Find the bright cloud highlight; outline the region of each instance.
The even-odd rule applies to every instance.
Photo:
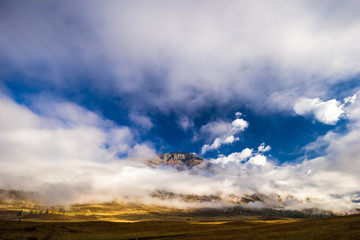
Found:
[[[329,124],[332,125],[336,124],[344,113],[343,105],[342,105],[336,100],[335,99],[329,100],[325,102],[321,101],[319,98],[311,99],[305,98],[301,98],[295,103],[294,107],[294,111],[299,115],[314,114],[315,118],[319,121],[325,124]]]
[[[245,130],[248,126],[249,125],[247,121],[238,118],[238,119],[233,120],[230,125],[230,123],[222,122],[212,122],[202,127],[200,131],[204,133],[210,133],[211,136],[218,136],[220,137],[216,137],[212,144],[204,144],[201,150],[201,154],[205,154],[206,152],[218,149],[223,145],[226,144],[231,144],[235,142],[235,141],[239,141],[239,137],[237,137],[233,136]]]

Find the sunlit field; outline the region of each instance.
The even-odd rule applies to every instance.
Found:
[[[36,221],[0,221],[0,238],[3,239],[109,239],[328,239],[360,239],[360,215],[351,215],[353,216],[338,217],[319,219],[263,221],[243,220],[231,220],[220,222],[207,222],[207,224],[195,221],[170,221],[166,219],[159,221],[117,222],[96,221],[66,222],[55,222],[43,217],[40,222]]]
[[[48,207],[27,202],[17,202],[16,204],[2,203],[0,213],[0,239],[130,239],[355,239],[360,239],[360,215],[339,216],[335,217],[312,215],[300,216],[300,212],[292,211],[258,210],[229,208],[225,209],[180,209],[132,203],[120,203],[116,202],[97,204],[72,205],[66,208],[58,207]]]

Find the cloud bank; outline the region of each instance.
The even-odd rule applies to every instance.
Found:
[[[189,172],[166,168],[152,168],[144,164],[143,158],[154,156],[154,151],[148,144],[139,142],[130,128],[118,126],[96,114],[71,103],[50,103],[51,109],[59,109],[49,113],[41,107],[41,102],[37,104],[37,111],[16,103],[4,95],[0,99],[0,111],[8,113],[0,115],[0,149],[1,155],[0,188],[19,189],[38,192],[43,201],[49,204],[68,204],[76,202],[103,201],[119,200],[124,201],[142,201],[146,203],[171,204],[178,206],[202,206],[167,202],[163,202],[152,198],[151,193],[160,189],[171,192],[185,194],[228,196],[232,194],[240,196],[256,193],[271,195],[277,194],[285,199],[289,196],[296,200],[281,203],[283,208],[300,209],[314,207],[344,212],[356,208],[358,204],[351,201],[358,197],[359,191],[358,184],[359,180],[358,169],[359,142],[360,102],[356,101],[348,108],[348,116],[352,121],[347,132],[343,134],[334,134],[327,138],[328,146],[324,156],[294,164],[277,165],[267,154],[272,147],[261,144],[256,151],[249,148],[210,160],[212,162],[211,173],[198,169],[196,174]],[[120,157],[126,152],[133,157],[127,158]]]

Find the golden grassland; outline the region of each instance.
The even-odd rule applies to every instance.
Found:
[[[102,204],[77,204],[65,209],[60,207],[48,207],[23,201],[15,202],[2,202],[0,206],[0,239],[24,239],[28,240],[67,239],[203,239],[304,239],[349,239],[360,240],[360,215],[355,215],[309,219],[290,218],[285,216],[270,216],[262,212],[248,210],[236,211],[207,209],[199,211],[188,209],[179,209],[132,203],[122,203],[114,202]]]
[[[292,220],[281,220],[268,222],[264,221],[231,221],[219,224],[215,223],[199,224],[198,222],[186,221],[144,221],[129,223],[98,221],[74,222],[35,222],[23,221],[19,222],[13,221],[0,221],[0,239],[26,239],[30,240],[43,239],[133,239],[255,239],[284,239],[301,240],[322,239],[327,240],[350,239],[356,240],[360,239],[360,215],[352,215],[350,216],[336,217],[320,219]]]
[[[59,206],[48,207],[44,205],[23,201],[13,201],[7,202],[3,201],[0,205],[0,220],[19,221],[35,221],[39,222],[44,221],[64,221],[69,222],[73,221],[77,222],[84,221],[100,221],[123,222],[152,221],[185,221],[208,222],[240,220],[260,220],[264,219],[264,212],[248,210],[238,210],[237,212],[231,209],[191,209],[187,208],[183,209],[154,205],[148,205],[136,203],[111,202],[99,204],[74,204],[66,208]],[[287,217],[275,217],[275,219],[287,219]]]

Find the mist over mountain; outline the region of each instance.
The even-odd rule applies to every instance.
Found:
[[[157,189],[151,193],[151,197],[155,199],[159,199],[164,202],[178,201],[193,204],[200,204],[197,206],[220,208],[232,206],[239,206],[251,209],[272,209],[279,210],[283,209],[302,210],[306,209],[307,213],[325,213],[327,210],[329,214],[333,214],[330,209],[322,208],[319,204],[317,207],[313,207],[313,201],[319,201],[312,195],[306,196],[306,192],[301,200],[291,195],[283,195],[281,196],[276,193],[276,189],[272,192],[268,192],[264,194],[260,192],[256,192],[251,194],[244,194],[237,192],[229,193],[225,194],[220,192],[215,192],[209,195],[193,194],[187,194],[172,192],[162,189]],[[205,175],[209,176],[214,175],[214,173],[219,166],[211,164],[211,162],[200,157],[193,153],[179,152],[174,152],[170,153],[165,153],[158,156],[153,160],[148,160],[146,164],[152,167],[167,166],[178,170],[183,171],[190,171],[192,175]],[[360,209],[351,209],[350,212],[357,213]],[[194,167],[200,167],[196,171],[192,171]],[[353,201],[354,203],[358,201],[354,197]]]

